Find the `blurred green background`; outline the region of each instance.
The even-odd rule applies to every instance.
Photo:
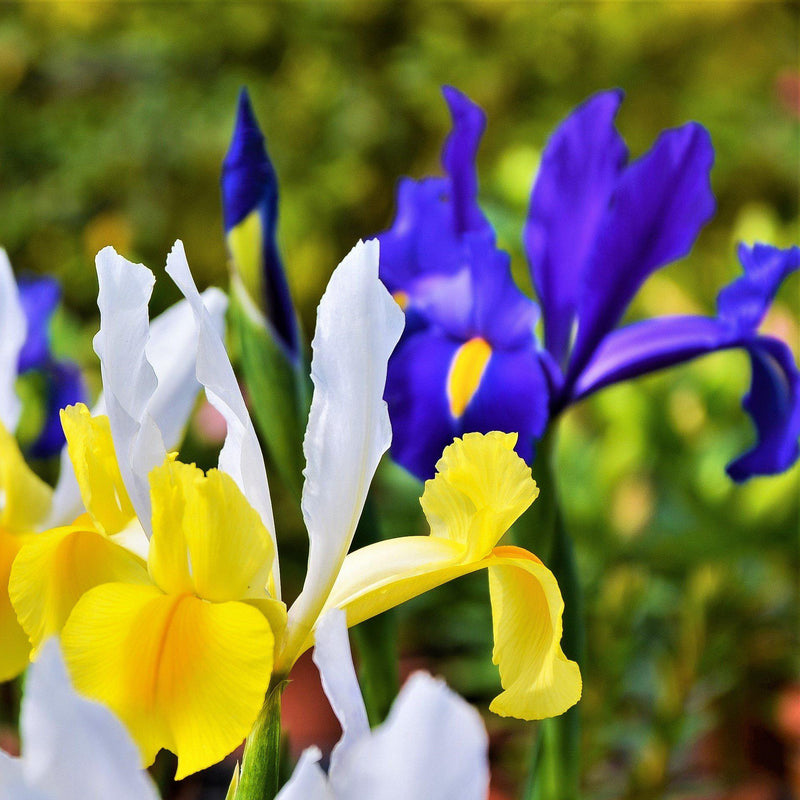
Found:
[[[98,381],[90,340],[97,326],[94,254],[107,243],[160,272],[174,238],[182,238],[199,285],[227,285],[218,182],[240,85],[248,86],[281,182],[280,240],[290,284],[307,332],[313,331],[315,305],[334,266],[355,241],[389,225],[398,176],[439,173],[438,152],[450,125],[439,86],[453,83],[487,109],[489,125],[479,157],[481,196],[522,285],[529,288],[520,239],[530,188],[547,134],[573,106],[595,90],[620,85],[628,94],[617,123],[636,156],[664,129],[694,118],[709,128],[718,153],[712,180],[720,208],[688,258],[655,274],[639,295],[630,316],[712,311],[717,290],[739,272],[733,248],[738,238],[787,245],[797,241],[800,152],[800,7],[797,3],[699,2],[485,3],[160,3],[48,2],[4,3],[0,9],[0,238],[18,272],[55,273],[64,285],[64,308],[54,323],[55,351],[78,359]],[[560,488],[584,579],[589,638],[583,702],[586,797],[595,798],[784,798],[800,772],[798,674],[798,471],[736,487],[723,468],[753,437],[739,403],[749,381],[746,357],[730,352],[602,393],[569,413],[560,426]],[[480,705],[496,691],[485,581],[464,579],[405,608],[402,646]],[[523,775],[531,727],[489,717],[497,797],[513,796]],[[386,464],[378,485],[390,534],[424,532],[416,483]],[[302,581],[305,542],[297,511],[278,485],[275,490],[287,585]],[[785,286],[764,326],[798,347],[797,276]],[[201,464],[211,465],[215,452],[195,424],[186,451]],[[177,298],[170,281],[160,280],[152,304],[155,313]]]

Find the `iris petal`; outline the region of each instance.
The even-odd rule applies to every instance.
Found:
[[[598,93],[581,104],[558,126],[546,145],[534,187],[524,233],[525,247],[537,295],[544,309],[545,345],[557,363],[563,365],[570,342],[584,270],[609,202],[627,158],[627,148],[613,125],[623,94],[619,90]]]
[[[35,649],[50,636],[59,634],[75,605],[85,592],[100,584],[116,581],[148,584],[149,580],[146,567],[143,560],[93,528],[87,518],[85,526],[75,525],[55,529],[30,537],[18,554],[11,571],[9,583],[9,593],[18,618]]]
[[[704,354],[732,348],[744,348],[750,357],[752,366],[751,389],[743,404],[755,423],[758,439],[754,448],[727,466],[733,480],[742,481],[756,474],[774,474],[789,468],[798,457],[797,439],[800,434],[800,376],[791,352],[784,343],[771,337],[740,333],[729,324],[716,319],[701,317],[666,317],[642,321],[622,328],[607,336],[575,386],[575,398],[583,397],[605,386],[686,361]]]
[[[273,636],[266,619],[254,608],[241,602],[209,603],[189,595],[164,595],[155,587],[111,583],[91,589],[77,604],[62,634],[65,657],[77,689],[107,705],[123,720],[140,747],[144,762],[149,764],[162,746],[178,755],[177,779],[222,759],[244,739],[255,720],[268,687],[272,665]]]
[[[694,242],[701,228],[713,214],[715,203],[708,178],[715,154],[707,131],[694,122],[682,127],[664,132],[657,139],[650,151],[626,168],[618,182],[585,269],[578,309],[578,329],[575,344],[570,357],[568,380],[574,380],[589,360],[602,339],[619,321],[638,288],[654,270],[686,254]]]
[[[49,336],[49,325],[50,319],[60,299],[61,292],[57,281],[50,277],[41,277],[37,278],[21,278],[18,283],[20,300],[27,322],[27,335],[19,357],[18,369],[20,373],[45,366],[50,359]]]
[[[150,474],[153,515],[153,530],[148,561],[152,578],[166,592],[192,592],[207,600],[218,602],[238,599],[259,592],[264,595],[273,558],[272,542],[257,512],[249,504],[231,477],[213,468],[206,475],[198,467],[177,462],[167,462]]]

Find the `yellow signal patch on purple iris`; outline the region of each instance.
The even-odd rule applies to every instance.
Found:
[[[446,389],[451,413],[453,417],[457,418],[461,416],[479,388],[480,383],[492,353],[491,347],[482,337],[474,337],[461,346],[456,353],[451,364],[447,380]]]

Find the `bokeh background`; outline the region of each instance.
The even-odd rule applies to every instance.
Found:
[[[354,242],[389,225],[397,178],[439,173],[438,152],[450,124],[439,86],[452,83],[485,107],[490,121],[478,161],[482,201],[523,287],[529,288],[520,236],[533,177],[549,131],[575,104],[598,89],[621,85],[628,93],[617,123],[635,155],[645,151],[660,130],[695,118],[709,129],[717,150],[712,182],[720,207],[689,257],[650,278],[630,312],[631,318],[667,313],[712,313],[717,290],[738,275],[734,242],[761,240],[784,246],[797,242],[800,175],[800,6],[795,2],[396,3],[32,2],[0,5],[0,238],[18,272],[53,273],[63,281],[64,303],[52,326],[56,352],[83,363],[94,391],[99,381],[90,339],[97,327],[95,253],[107,243],[160,272],[174,238],[182,238],[200,286],[227,283],[218,182],[240,86],[248,86],[281,181],[280,240],[290,284],[307,333],[313,330],[314,311],[329,274]],[[750,377],[744,355],[727,353],[604,392],[570,412],[559,429],[560,490],[584,582],[588,632],[583,741],[586,798],[787,798],[800,791],[798,471],[736,487],[723,468],[753,437],[740,403]],[[403,608],[401,645],[408,665],[432,668],[481,707],[496,693],[485,578],[445,587]],[[524,776],[533,727],[489,716],[496,797],[514,797]],[[389,534],[424,532],[418,484],[388,463],[379,476],[379,495]],[[297,510],[278,484],[275,493],[285,581],[297,589],[304,573],[305,540]],[[786,284],[764,326],[798,347],[798,276]],[[214,428],[203,410],[191,429],[185,452],[207,467],[215,460]],[[313,736],[321,699],[310,691],[296,695],[288,721],[297,727],[296,741]],[[177,298],[169,280],[156,285],[154,313]],[[186,799],[212,795],[196,779],[170,791]],[[30,384],[24,434],[37,426],[36,385]]]

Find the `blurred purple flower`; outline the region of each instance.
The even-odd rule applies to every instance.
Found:
[[[789,348],[780,340],[758,334],[757,328],[784,277],[800,267],[800,248],[781,250],[766,245],[740,246],[738,255],[746,273],[719,294],[716,318],[689,316],[656,318],[616,328],[638,289],[653,271],[687,254],[715,207],[709,176],[715,155],[707,131],[695,122],[662,133],[647,153],[632,162],[614,123],[623,92],[611,91],[597,93],[573,111],[548,140],[533,191],[523,237],[532,280],[543,309],[544,344],[537,343],[533,329],[540,311],[516,286],[510,274],[509,257],[497,249],[494,233],[477,203],[476,151],[486,123],[483,111],[462,94],[446,86],[444,92],[454,123],[441,157],[447,177],[400,181],[395,224],[381,235],[381,278],[407,312],[407,329],[390,363],[386,394],[394,431],[392,452],[396,460],[421,479],[432,477],[437,457],[452,438],[469,431],[519,431],[519,455],[530,461],[536,441],[564,408],[600,388],[721,349],[744,347],[752,363],[752,388],[742,404],[756,425],[757,445],[727,467],[734,481],[785,470],[797,459],[800,430],[800,376]]]
[[[30,455],[37,458],[46,458],[58,454],[65,443],[59,413],[61,408],[77,402],[84,402],[87,396],[79,367],[72,362],[55,360],[50,350],[49,335],[49,324],[62,293],[56,280],[50,277],[27,278],[18,280],[19,299],[26,318],[26,337],[18,358],[18,374],[34,371],[39,372],[45,379],[45,414],[43,426],[38,436],[29,448]]]

